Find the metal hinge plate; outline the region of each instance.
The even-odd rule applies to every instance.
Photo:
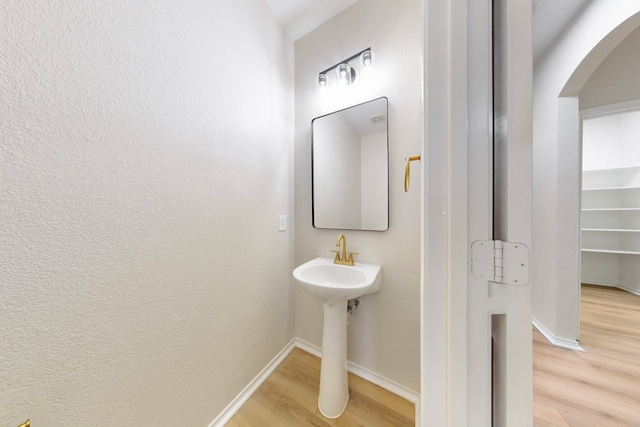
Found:
[[[472,261],[471,266],[472,275],[477,278],[493,282],[510,284],[519,286],[526,285],[529,281],[529,248],[525,245],[521,243],[504,242],[499,240],[493,240],[487,241],[479,240],[472,243],[471,254]]]

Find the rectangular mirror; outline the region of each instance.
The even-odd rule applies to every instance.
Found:
[[[317,228],[385,231],[389,226],[388,141],[388,101],[385,96],[358,105],[313,119],[312,124],[312,210],[313,226]]]

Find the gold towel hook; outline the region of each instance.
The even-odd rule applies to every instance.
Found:
[[[415,155],[405,158],[405,169],[404,184],[404,188],[405,192],[408,192],[409,187],[410,183],[410,162],[413,161],[417,160],[421,160],[421,155]]]
[[[18,426],[19,427],[29,427],[31,426],[30,421],[30,419],[27,419],[24,423]]]

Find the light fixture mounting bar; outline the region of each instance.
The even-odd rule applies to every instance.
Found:
[[[372,50],[370,49],[372,48],[368,47],[344,60],[343,60],[320,72],[319,74],[325,74],[333,69],[335,69],[338,65],[349,62],[363,54],[364,52]]]

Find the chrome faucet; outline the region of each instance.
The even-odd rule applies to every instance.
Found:
[[[340,234],[337,240],[336,245],[338,247],[342,246],[341,251],[337,250],[330,251],[336,253],[334,261],[334,264],[339,264],[343,265],[354,266],[354,262],[353,257],[354,254],[358,254],[357,252],[347,252],[346,247],[346,237],[342,234]],[[347,253],[349,254],[347,258]]]

